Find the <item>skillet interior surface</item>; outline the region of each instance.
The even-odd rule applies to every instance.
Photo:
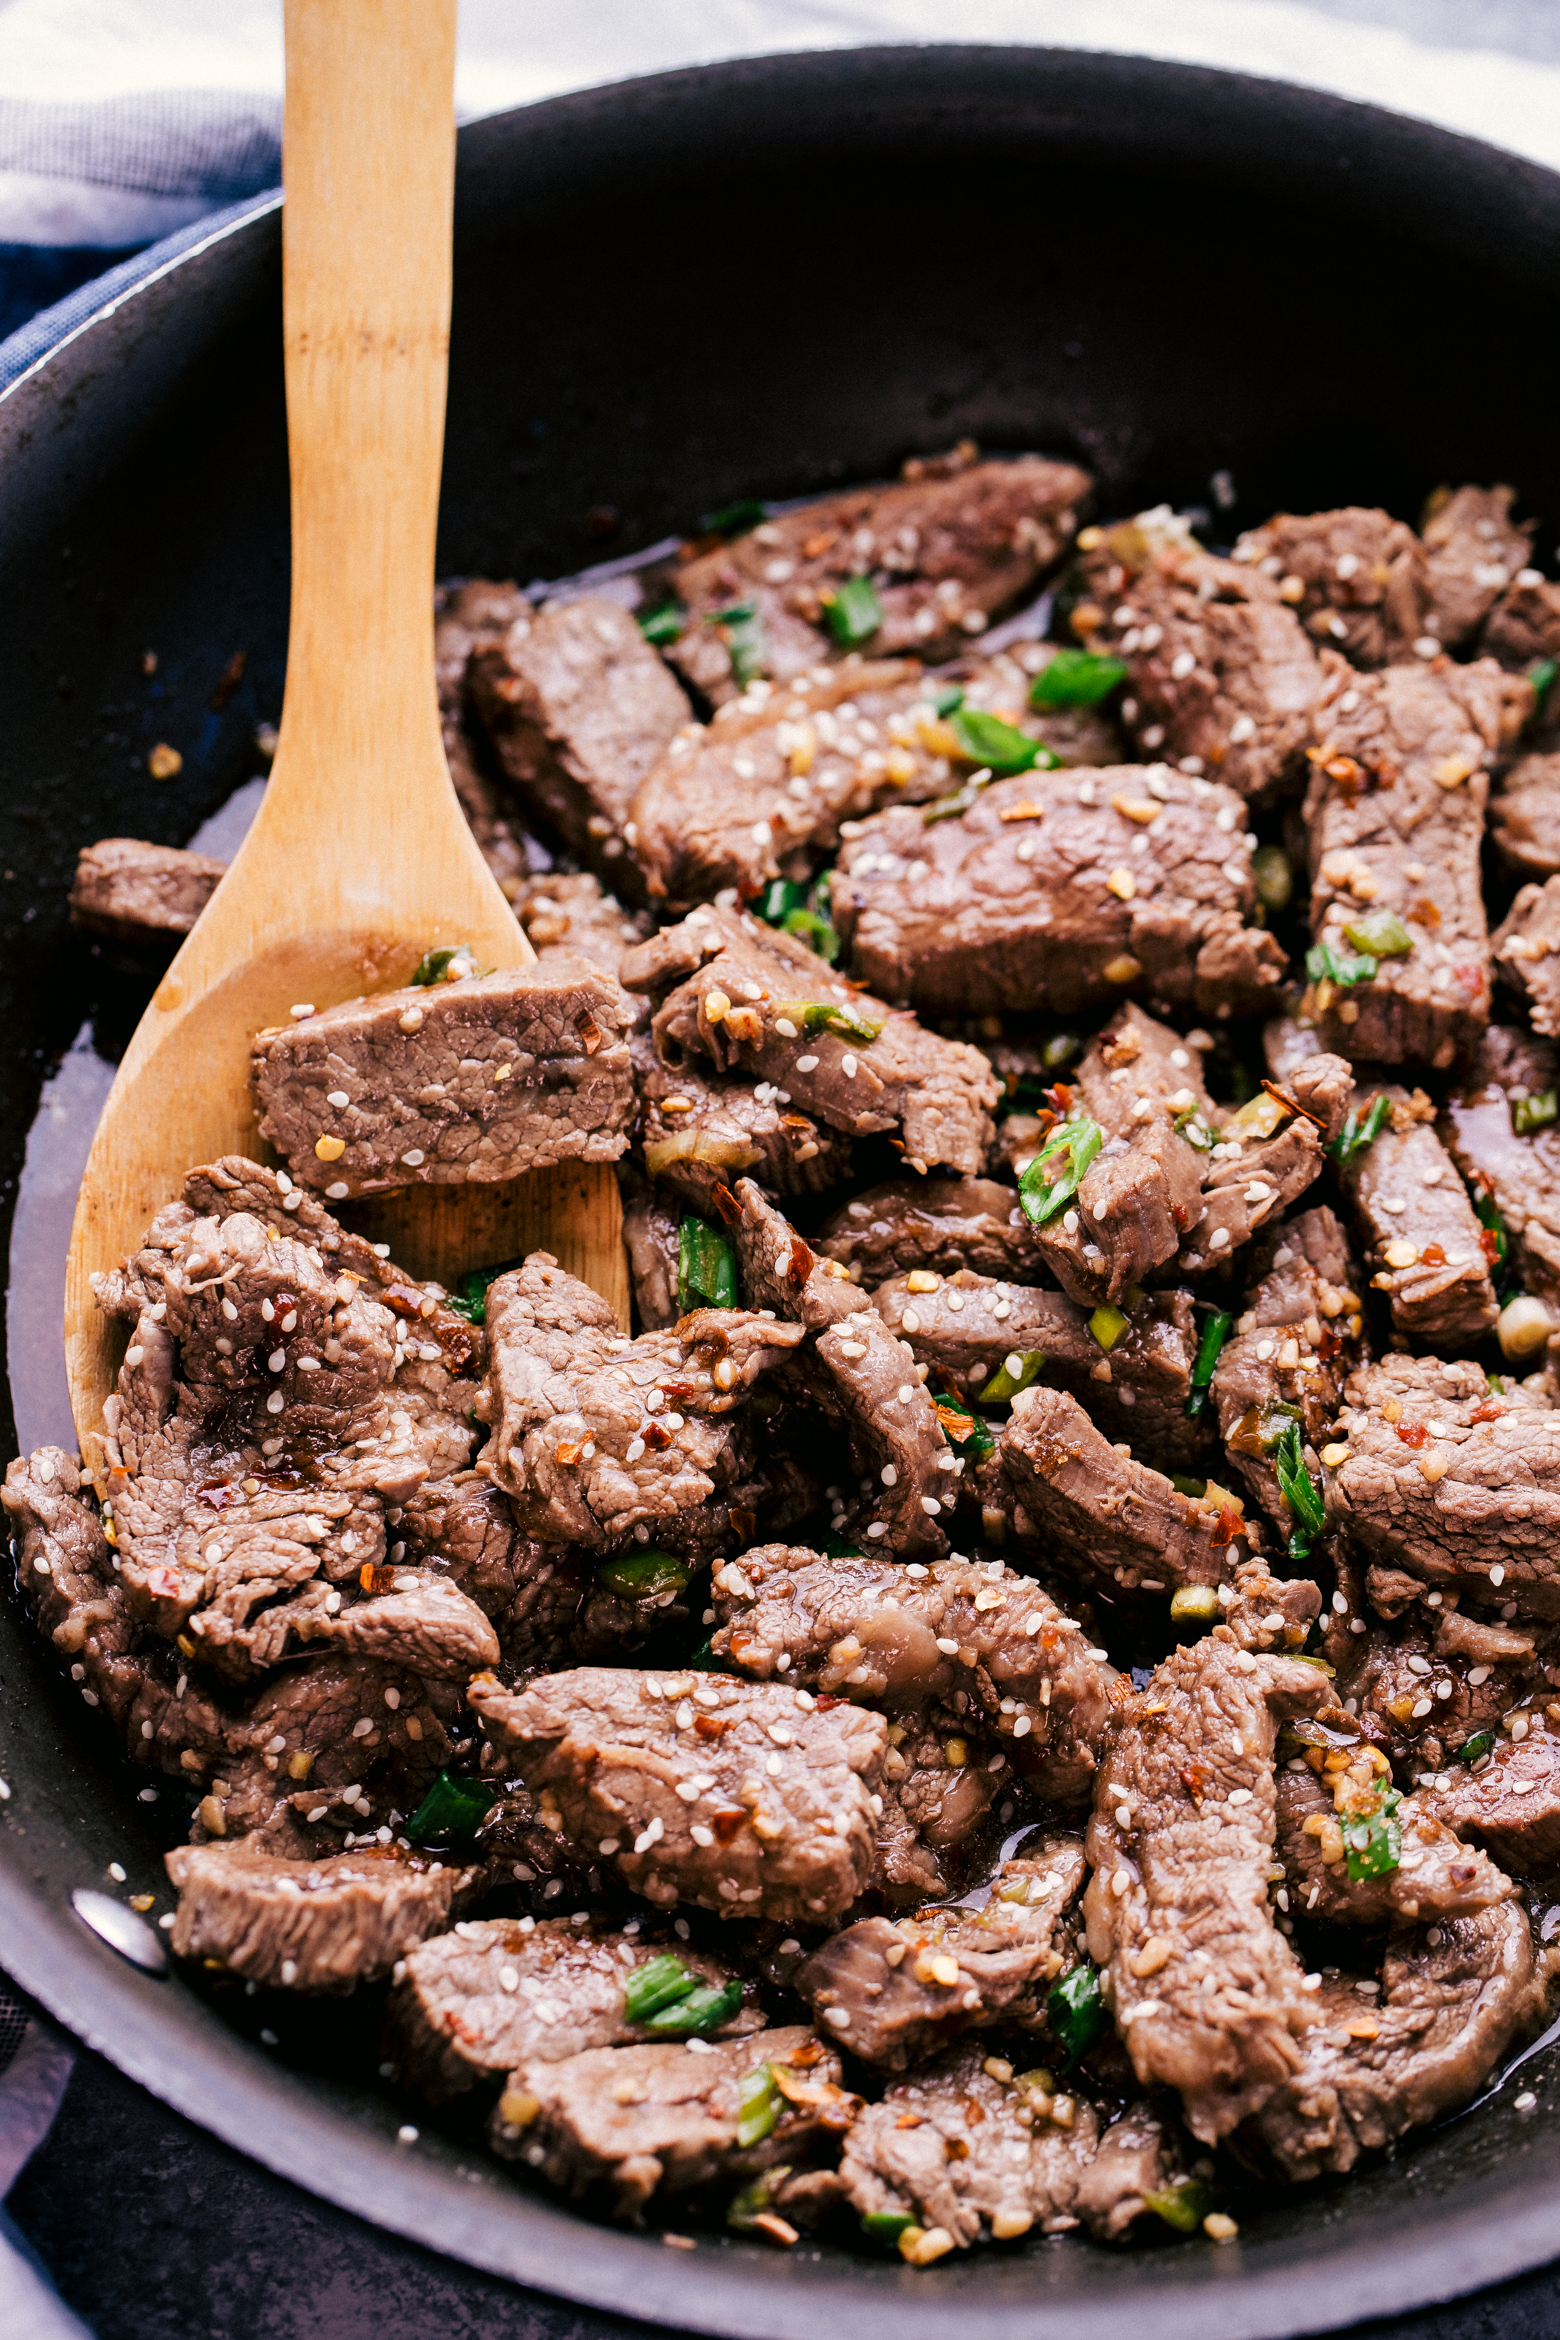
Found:
[[[1560,452],[1545,399],[1560,353],[1560,181],[1539,167],[1381,112],[1233,75],[1062,51],[935,48],[748,61],[560,99],[462,131],[441,573],[554,577],[682,530],[736,495],[787,496],[876,475],[956,439],[1075,455],[1096,471],[1106,514],[1150,500],[1212,505],[1219,472],[1236,490],[1213,530],[1221,538],[1281,507],[1380,502],[1410,518],[1438,480],[1514,480],[1527,508],[1560,519]],[[701,2240],[691,2253],[589,2223],[515,2185],[453,2137],[395,2143],[405,2111],[354,2076],[351,2015],[279,2017],[136,1973],[75,1923],[67,1897],[117,1863],[165,1908],[160,1852],[183,1833],[171,1788],[148,1803],[8,1599],[0,1616],[0,1963],[71,2029],[169,2102],[300,2184],[460,2258],[590,2303],[710,2332],[808,2336],[844,2317],[863,2331],[1097,2336],[1146,2311],[1165,2340],[1287,2334],[1408,2308],[1535,2265],[1554,2252],[1560,2171],[1547,2046],[1523,2067],[1538,2111],[1515,2111],[1516,2083],[1378,2167],[1248,2216],[1239,2243],[1104,2252],[1071,2240],[919,2271],[838,2251]],[[64,898],[79,846],[115,832],[180,843],[254,771],[253,727],[279,712],[287,611],[287,492],[276,210],[260,206],[137,287],[0,402],[4,548],[0,763],[0,1177],[9,1218],[42,1085],[75,1040],[112,1059],[133,1027],[147,989],[70,936]],[[52,1263],[13,1259],[10,1387],[28,1434],[64,1434]],[[151,783],[145,757],[159,739],[184,752],[178,781]]]

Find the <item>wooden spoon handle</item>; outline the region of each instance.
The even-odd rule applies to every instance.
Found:
[[[282,745],[291,731],[310,743],[306,760],[279,753],[266,816],[286,815],[290,787],[313,787],[326,769],[344,838],[367,850],[382,832],[386,792],[433,786],[442,770],[430,616],[446,396],[452,265],[456,0],[286,0],[286,87],[284,129],[284,338],[292,503],[292,592]]]

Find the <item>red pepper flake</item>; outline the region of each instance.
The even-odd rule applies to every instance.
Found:
[[[1356,759],[1346,754],[1339,753],[1326,758],[1323,764],[1324,774],[1342,788],[1349,791],[1358,791],[1364,784],[1366,776],[1364,768]]]
[[[694,1727],[696,1735],[707,1740],[717,1740],[733,1726],[726,1718],[706,1713],[700,1713],[695,1716]]]
[[[1452,974],[1474,1000],[1482,997],[1486,989],[1486,972],[1480,963],[1461,962],[1453,965]]]
[[[1501,1418],[1505,1410],[1504,1404],[1494,1399],[1487,1399],[1474,1409],[1470,1416],[1470,1421],[1477,1423],[1489,1422]]]
[[[1443,1246],[1437,1242],[1433,1242],[1423,1247],[1420,1254],[1420,1263],[1436,1267],[1446,1264],[1446,1255]]]
[[[1246,1524],[1242,1514],[1231,1507],[1223,1507],[1212,1530],[1212,1541],[1216,1547],[1225,1547],[1246,1534]]]
[[[583,1446],[576,1442],[562,1442],[556,1450],[556,1459],[559,1465],[566,1467],[573,1467],[582,1459]]]
[[[730,1187],[723,1182],[717,1182],[713,1190],[713,1199],[717,1212],[727,1225],[735,1227],[741,1223],[742,1211]]]
[[[146,1578],[147,1588],[156,1600],[176,1600],[180,1597],[182,1588],[180,1574],[175,1568],[165,1565],[158,1565],[148,1570]]]
[[[806,1281],[815,1263],[814,1255],[800,1237],[793,1234],[791,1241],[785,1280],[799,1289]]]
[[[653,1451],[663,1450],[671,1444],[671,1434],[653,1419],[646,1422],[639,1433],[646,1446]]]
[[[1406,908],[1404,915],[1407,920],[1429,929],[1437,928],[1441,923],[1441,913],[1436,904],[1426,898],[1415,901]]]
[[[1480,1248],[1488,1265],[1492,1267],[1498,1263],[1500,1252],[1499,1238],[1493,1230],[1483,1229],[1479,1238]]]
[[[370,1561],[363,1564],[359,1571],[359,1585],[365,1594],[372,1595],[386,1591],[392,1583],[392,1572],[385,1566]]]
[[[1396,1434],[1399,1440],[1407,1446],[1416,1450],[1424,1445],[1428,1436],[1428,1429],[1424,1424],[1409,1422],[1399,1422],[1396,1426]]]
[[[579,1033],[587,1055],[594,1055],[602,1044],[602,1032],[592,1017],[587,1014],[581,1022]]]
[[[1264,1078],[1261,1085],[1264,1092],[1286,1112],[1308,1120],[1325,1133],[1326,1125],[1325,1117],[1302,1105],[1293,1095],[1276,1084],[1272,1080]]]
[[[711,1825],[714,1833],[722,1845],[730,1845],[740,1828],[748,1821],[749,1815],[744,1807],[718,1807],[711,1815]]]
[[[1190,1795],[1198,1798],[1205,1793],[1211,1781],[1212,1773],[1204,1765],[1193,1763],[1182,1768],[1179,1775],[1182,1783]]]

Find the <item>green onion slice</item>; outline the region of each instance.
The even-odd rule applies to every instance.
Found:
[[[858,647],[871,639],[882,627],[883,611],[870,577],[862,575],[849,578],[820,595],[826,625],[836,645],[846,649]]]
[[[1307,1557],[1325,1525],[1325,1505],[1304,1461],[1299,1421],[1290,1420],[1273,1450],[1273,1461],[1279,1489],[1297,1522],[1289,1540],[1289,1555],[1297,1560]]]
[[[931,702],[938,716],[945,718],[963,705],[965,694],[961,686],[950,684],[935,689],[931,695]]]
[[[1051,770],[1062,762],[1055,752],[991,713],[965,706],[951,713],[946,719],[964,757],[972,764],[984,766],[999,775],[1013,775],[1038,766]]]
[[[1253,882],[1259,901],[1270,911],[1279,912],[1288,906],[1293,893],[1293,871],[1288,857],[1281,847],[1270,844],[1259,847],[1252,859]]]
[[[1549,1089],[1511,1100],[1511,1122],[1514,1133],[1520,1136],[1530,1135],[1554,1122],[1560,1115],[1560,1092]]]
[[[471,946],[463,944],[431,950],[426,953],[409,979],[410,985],[418,987],[430,987],[445,981],[457,981],[493,973],[493,968],[478,963]]]
[[[1414,938],[1396,912],[1383,908],[1363,915],[1347,923],[1343,930],[1345,938],[1355,950],[1378,960],[1406,956],[1414,950]]]
[[[826,1030],[861,1046],[869,1046],[879,1037],[884,1027],[883,1018],[868,1016],[852,1004],[827,1001],[788,1000],[775,1002],[775,1019],[789,1021],[802,1035],[809,1036]]]
[[[1077,648],[1061,648],[1033,680],[1029,692],[1029,703],[1037,708],[1086,707],[1098,705],[1126,679],[1128,668],[1124,661]]]
[[[691,1213],[680,1222],[678,1241],[678,1306],[681,1314],[699,1307],[731,1308],[738,1305],[738,1283],[734,1247],[716,1227]]]
[[[1050,1137],[1040,1153],[1027,1166],[1019,1179],[1019,1203],[1034,1226],[1043,1226],[1060,1213],[1075,1196],[1104,1143],[1101,1125],[1086,1116],[1063,1123]]]
[[[442,1770],[415,1813],[404,1824],[402,1832],[411,1843],[421,1846],[442,1845],[464,1848],[470,1844],[480,1822],[502,1791],[493,1783],[465,1777],[452,1778]]]
[[[1129,1319],[1122,1310],[1111,1304],[1104,1304],[1091,1315],[1088,1328],[1092,1336],[1103,1351],[1109,1352],[1128,1328]]]
[[[518,1258],[468,1272],[462,1276],[456,1289],[448,1295],[446,1304],[452,1312],[471,1324],[484,1324],[487,1293],[499,1277],[520,1267],[524,1262]]]
[[[1350,1108],[1342,1129],[1327,1148],[1340,1168],[1348,1169],[1358,1154],[1374,1143],[1387,1123],[1390,1111],[1389,1103],[1385,1095],[1377,1095],[1362,1115],[1357,1107]]]
[[[1234,1316],[1228,1312],[1213,1311],[1204,1326],[1190,1376],[1190,1392],[1185,1410],[1188,1418],[1195,1420],[1203,1411],[1207,1403],[1213,1374],[1223,1347],[1234,1325]]]
[[[1183,2176],[1172,2181],[1167,2187],[1146,2193],[1143,2198],[1146,2208],[1179,2233],[1190,2234],[1198,2230],[1212,2206],[1213,2197],[1208,2187],[1199,2180]]]
[[[1044,1351],[1037,1350],[1021,1354],[1015,1352],[991,1378],[979,1394],[980,1403],[994,1403],[1009,1400],[1021,1390],[1030,1386],[1037,1380],[1045,1362]],[[1016,1361],[1018,1369],[1015,1373],[1012,1369]]]
[[[1084,1961],[1062,1977],[1049,1993],[1046,2004],[1050,2027],[1067,2054],[1069,2064],[1076,2064],[1105,2029],[1107,2017],[1097,1968]]]
[[[743,689],[763,672],[767,654],[762,617],[755,603],[740,602],[707,618],[705,624],[720,629],[728,651],[733,677]]]
[[[687,624],[687,611],[675,597],[670,597],[638,615],[637,622],[643,638],[654,647],[666,647],[679,639]]]
[[[689,1565],[680,1558],[651,1546],[599,1563],[595,1571],[597,1584],[616,1596],[632,1600],[649,1600],[669,1592],[679,1593],[686,1588],[690,1573]]]
[[[744,2074],[739,2084],[739,2103],[737,2140],[740,2147],[747,2148],[765,2140],[776,2129],[781,2113],[783,2100],[774,2078],[772,2068],[767,2062]]]
[[[767,515],[767,506],[759,499],[745,498],[736,500],[703,518],[700,524],[700,534],[731,538],[762,524]]]
[[[889,2246],[896,2245],[900,2236],[917,2222],[911,2212],[883,2211],[862,2213],[860,2222],[863,2235],[873,2242]]]

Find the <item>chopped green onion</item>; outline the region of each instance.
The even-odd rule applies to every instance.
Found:
[[[1146,2193],[1143,2198],[1145,2208],[1159,2216],[1164,2222],[1180,2233],[1191,2234],[1198,2230],[1212,2205],[1212,2195],[1208,2187],[1199,2180],[1183,2176],[1172,2181],[1167,2187]]]
[[[780,2164],[766,2170],[743,2187],[733,2196],[725,2215],[725,2225],[737,2232],[752,2231],[760,2218],[773,2211],[775,2189],[790,2173],[790,2164]]]
[[[1205,1478],[1174,1473],[1170,1474],[1172,1486],[1180,1493],[1192,1500],[1201,1500],[1205,1497],[1207,1483]]]
[[[791,910],[780,923],[784,930],[797,935],[827,964],[833,965],[839,957],[840,943],[838,933],[831,923],[817,911],[805,907]]]
[[[975,804],[979,797],[992,783],[994,775],[988,768],[976,773],[956,791],[927,805],[922,814],[923,825],[929,825],[953,818],[959,818]]]
[[[726,1659],[713,1651],[713,1636],[707,1635],[683,1662],[686,1669],[700,1672],[730,1674],[733,1670]]]
[[[1338,1136],[1330,1142],[1327,1149],[1340,1167],[1347,1169],[1358,1154],[1374,1143],[1387,1123],[1390,1111],[1389,1102],[1385,1095],[1377,1095],[1362,1116],[1356,1107],[1350,1107],[1343,1127]]]
[[[1030,1223],[1038,1227],[1047,1224],[1074,1198],[1104,1142],[1101,1126],[1089,1117],[1079,1117],[1056,1128],[1041,1152],[1026,1166],[1019,1179],[1019,1202]]]
[[[901,2235],[918,2222],[911,2212],[873,2211],[862,2214],[860,2222],[862,2234],[869,2240],[890,2247],[896,2245]]]
[[[1273,1450],[1273,1462],[1279,1488],[1296,1521],[1288,1546],[1290,1558],[1301,1559],[1308,1557],[1315,1539],[1325,1527],[1325,1505],[1304,1461],[1299,1421],[1290,1420]]]
[[[1000,775],[1012,775],[1040,766],[1049,770],[1061,764],[1059,756],[992,713],[967,707],[954,711],[946,720],[963,756],[973,764],[983,766]]]
[[[942,1426],[947,1443],[956,1454],[970,1461],[981,1461],[995,1451],[996,1442],[988,1425],[977,1415],[946,1400],[935,1400],[934,1409]]]
[[[1252,857],[1253,883],[1259,900],[1267,910],[1278,912],[1286,908],[1291,900],[1293,889],[1293,875],[1289,858],[1280,846],[1270,844],[1260,847]]]
[[[1108,1353],[1128,1328],[1129,1320],[1123,1311],[1111,1304],[1104,1304],[1090,1316],[1088,1329],[1102,1350]]]
[[[1525,1136],[1551,1124],[1560,1116],[1560,1095],[1554,1088],[1513,1099],[1511,1105],[1511,1123],[1515,1134]]]
[[[870,640],[882,627],[883,612],[871,579],[863,575],[845,579],[836,587],[820,594],[826,625],[836,645],[845,649],[855,648]]]
[[[742,601],[705,619],[706,624],[721,629],[729,654],[733,677],[743,689],[762,673],[767,654],[762,619],[756,604]]]
[[[1107,2022],[1098,1969],[1084,1961],[1066,1973],[1050,1992],[1046,2004],[1050,2027],[1067,2054],[1069,2064],[1076,2064],[1103,2031]]]
[[[597,1583],[612,1594],[635,1601],[651,1600],[667,1593],[680,1593],[688,1583],[690,1570],[686,1561],[650,1545],[600,1563],[595,1570]]]
[[[638,616],[637,623],[646,642],[655,647],[666,647],[679,639],[687,624],[687,611],[675,597],[669,597]]]
[[[838,934],[827,918],[808,900],[811,890],[806,884],[777,878],[766,885],[752,905],[760,918],[770,925],[799,935],[818,956],[831,966],[837,960],[840,946]]]
[[[1190,1392],[1185,1410],[1188,1418],[1196,1420],[1206,1407],[1213,1374],[1223,1347],[1234,1325],[1234,1316],[1227,1312],[1213,1311],[1204,1326],[1190,1377]]]
[[[484,1324],[487,1295],[492,1285],[499,1277],[520,1267],[524,1261],[518,1258],[469,1272],[461,1276],[457,1289],[448,1295],[446,1304],[452,1312],[471,1324]]]
[[[638,2025],[691,1993],[699,1979],[677,1955],[668,1953],[654,1957],[634,1969],[627,1978],[624,1997],[624,2020]]]
[[[1172,1595],[1169,1612],[1172,1623],[1212,1624],[1222,1615],[1222,1605],[1219,1601],[1216,1587],[1205,1584],[1179,1587]]]
[[[470,945],[462,944],[429,951],[420,962],[409,980],[411,986],[429,987],[445,981],[453,982],[493,973],[493,968],[478,963]]]
[[[737,500],[704,517],[700,524],[700,534],[730,538],[743,533],[761,524],[767,516],[767,506],[760,499],[745,498]]]
[[[1041,1050],[1041,1064],[1044,1069],[1053,1072],[1063,1068],[1079,1054],[1083,1045],[1081,1036],[1069,1033],[1051,1035],[1044,1043]]]
[[[1396,1803],[1388,1798],[1381,1816],[1348,1818],[1343,1821],[1341,1831],[1347,1854],[1347,1872],[1350,1883],[1391,1874],[1399,1865],[1401,1854],[1401,1826],[1392,1814]]]
[[[1217,1130],[1211,1127],[1203,1117],[1199,1107],[1193,1106],[1184,1109],[1175,1115],[1173,1125],[1176,1131],[1198,1150],[1209,1151],[1219,1142]]]
[[[1328,981],[1341,989],[1374,980],[1377,970],[1377,960],[1370,955],[1348,958],[1336,954],[1327,944],[1316,944],[1307,951],[1305,962],[1306,975],[1313,982]]]
[[[734,1249],[726,1237],[707,1221],[689,1213],[680,1222],[678,1241],[678,1307],[682,1315],[697,1307],[733,1308],[738,1304],[738,1284]]]
[[[864,1559],[869,1557],[861,1547],[836,1538],[830,1538],[824,1542],[822,1549],[824,1557]]]
[[[1466,1739],[1458,1750],[1456,1759],[1470,1767],[1492,1752],[1495,1745],[1496,1735],[1493,1729],[1482,1729]]]
[[[1286,1652],[1290,1662],[1300,1663],[1314,1668],[1329,1678],[1335,1678],[1336,1670],[1331,1663],[1318,1655],[1299,1652]]]
[[[1347,923],[1343,930],[1345,938],[1355,950],[1378,960],[1406,956],[1415,949],[1414,939],[1404,923],[1392,909],[1384,908],[1369,912]]]
[[[1489,1393],[1494,1396],[1503,1396],[1507,1394],[1511,1378],[1493,1370],[1486,1370],[1486,1380]]]
[[[444,1845],[463,1848],[469,1845],[483,1817],[502,1792],[496,1784],[472,1778],[452,1778],[442,1769],[420,1805],[401,1830],[407,1839],[415,1845]]]
[[[693,1988],[645,2020],[644,2028],[660,2036],[679,2037],[710,2037],[739,2012],[742,2000],[742,1983],[734,1978],[723,1984],[705,1983],[691,1977]]]
[[[739,2147],[748,2148],[766,2139],[777,2126],[782,2108],[782,2097],[776,2085],[771,2067],[767,2062],[746,2073],[739,2082],[739,2103],[737,2139]]]
[[[778,878],[766,883],[751,906],[759,917],[772,926],[780,927],[791,911],[806,906],[810,889],[807,884],[782,878]]]
[[[963,705],[965,694],[961,686],[950,684],[935,689],[930,699],[937,715],[945,718]]]
[[[1037,1350],[1021,1354],[1017,1373],[1011,1370],[1015,1358],[1010,1356],[979,1393],[980,1403],[992,1403],[1006,1401],[1035,1382],[1045,1363],[1044,1351]]]
[[[826,1030],[862,1046],[872,1045],[883,1031],[883,1019],[869,1017],[852,1005],[828,1001],[786,1000],[775,1004],[775,1018],[791,1022],[801,1034],[808,1036]]]
[[[1527,670],[1527,677],[1534,691],[1534,707],[1532,720],[1539,721],[1545,713],[1545,703],[1557,671],[1557,662],[1552,659],[1541,659],[1534,662]]]
[[[1074,648],[1061,648],[1033,680],[1029,693],[1030,704],[1036,708],[1085,707],[1098,705],[1127,677],[1128,667],[1122,660]]]

